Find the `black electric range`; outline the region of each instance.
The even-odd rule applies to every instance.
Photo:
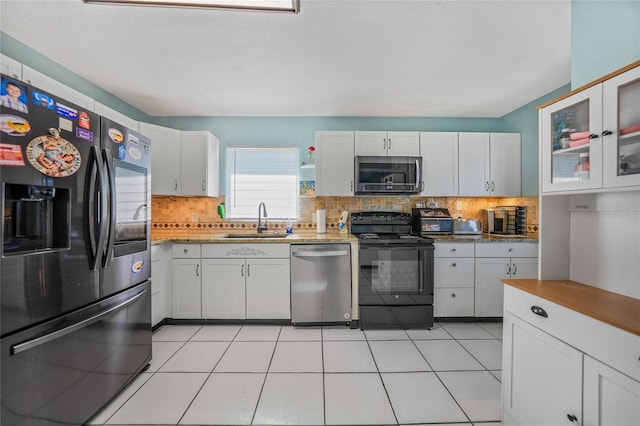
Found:
[[[358,284],[359,324],[362,329],[396,328],[400,329],[419,328],[429,328],[433,326],[433,280],[434,248],[433,239],[411,234],[412,214],[395,212],[358,212],[351,215],[351,233],[359,238],[359,265]]]

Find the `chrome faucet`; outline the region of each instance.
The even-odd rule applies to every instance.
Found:
[[[257,233],[260,234],[268,229],[266,219],[268,216],[266,209],[265,203],[261,202],[258,207],[258,220]],[[265,221],[264,225],[261,224],[262,220],[262,216],[261,213],[264,215]]]

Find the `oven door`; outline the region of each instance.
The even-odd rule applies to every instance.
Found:
[[[431,305],[433,301],[433,255],[434,247],[430,245],[378,244],[360,245],[359,256],[359,304],[372,306],[395,305]]]

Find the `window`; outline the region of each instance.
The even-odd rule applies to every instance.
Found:
[[[265,202],[269,219],[295,219],[297,215],[297,175],[298,151],[297,147],[283,148],[250,148],[228,147],[226,151],[226,204],[228,217],[239,219],[256,219],[258,214],[258,206],[260,202]]]

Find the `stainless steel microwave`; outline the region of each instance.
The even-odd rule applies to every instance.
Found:
[[[422,191],[422,157],[396,156],[355,156],[355,195],[386,195],[417,194]]]

